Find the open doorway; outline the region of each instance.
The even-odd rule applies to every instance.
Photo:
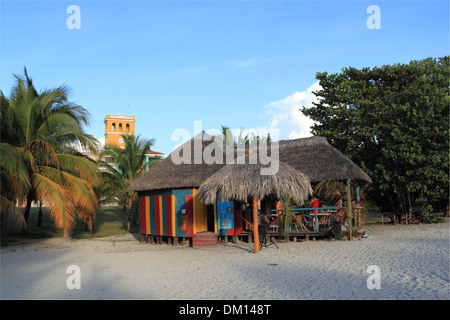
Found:
[[[211,232],[215,232],[215,214],[214,205],[207,205],[207,231]]]

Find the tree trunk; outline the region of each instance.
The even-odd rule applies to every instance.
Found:
[[[393,201],[392,197],[390,193],[388,193],[387,196],[391,209],[392,212],[395,213],[396,213],[396,208]]]
[[[410,221],[411,222],[413,218],[412,211],[413,207],[412,209],[412,204],[411,197],[409,192],[407,192],[407,196],[408,210],[408,217]]]
[[[28,223],[28,219],[31,207],[32,201],[32,199],[29,195],[27,198],[26,209],[25,207],[24,218],[26,223]]]
[[[37,226],[41,226],[42,224],[42,201],[39,201],[39,211],[38,215]]]
[[[396,196],[397,200],[400,213],[404,213],[405,211],[403,204],[401,195],[400,193],[396,193]]]
[[[132,212],[132,199],[130,196],[127,200],[128,212],[128,217],[127,228],[127,232],[129,233],[131,229]]]
[[[6,214],[2,214],[0,213],[1,235],[1,247],[6,246],[8,245],[7,234],[7,212]]]

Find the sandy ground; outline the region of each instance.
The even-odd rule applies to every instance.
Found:
[[[252,244],[245,243],[221,245],[210,248],[190,248],[186,246],[175,246],[144,244],[139,242],[136,235],[84,240],[20,240],[1,250],[1,299],[170,299],[183,300],[224,299],[228,300],[275,299],[416,299],[449,300],[449,221],[443,224],[397,225],[375,225],[366,230],[368,238],[351,241],[319,241],[278,243],[279,250],[274,246],[267,247],[257,254],[252,253]],[[66,271],[71,264],[80,267],[80,289],[68,289],[67,279],[75,274]],[[369,289],[367,285],[368,279],[373,274],[367,272],[370,265],[379,266],[380,289]]]

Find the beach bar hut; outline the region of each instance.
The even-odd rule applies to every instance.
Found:
[[[323,181],[343,180],[350,187],[350,181],[354,181],[358,185],[366,185],[372,181],[365,172],[328,142],[325,137],[313,137],[279,141],[279,173],[273,177],[252,174],[252,170],[256,172],[261,168],[261,164],[243,167],[230,161],[225,165],[227,159],[222,142],[217,142],[203,131],[173,151],[169,156],[133,182],[128,190],[137,191],[140,199],[140,219],[142,239],[146,236],[151,240],[161,241],[161,237],[167,237],[167,241],[176,240],[180,237],[193,239],[200,234],[210,232],[217,242],[217,236],[228,236],[247,235],[248,230],[243,232],[240,204],[253,201],[253,196],[261,201],[268,192],[278,199],[290,199],[295,201],[296,189],[288,181],[299,174],[305,175],[309,183],[313,184]],[[203,151],[220,159],[222,156],[224,161],[206,161],[202,156]],[[243,154],[233,148],[233,160]],[[230,178],[229,184],[224,182],[226,178]],[[210,177],[207,183],[200,187]],[[221,182],[221,190],[213,188],[219,188]],[[214,175],[222,170],[220,174]],[[351,208],[347,210],[351,213]]]
[[[352,218],[353,218],[350,195],[352,194],[351,187],[351,181],[354,181],[356,197],[356,201],[359,201],[359,186],[363,186],[372,183],[371,179],[363,170],[347,157],[329,143],[325,137],[319,136],[279,141],[279,150],[280,160],[290,165],[308,176],[312,184],[324,181],[343,181],[347,186],[347,210],[348,214],[349,230],[352,230]],[[351,240],[352,235],[349,231],[350,239]]]
[[[242,230],[242,225],[240,211],[234,202],[223,202],[220,207],[200,202],[197,196],[197,190],[203,181],[223,167],[223,163],[210,163],[201,157],[206,148],[208,152],[212,150],[212,156],[216,152],[223,153],[222,142],[215,142],[213,138],[203,131],[176,149],[165,159],[151,168],[139,178],[134,181],[129,190],[138,192],[140,208],[140,216],[141,238],[148,237],[149,241],[159,242],[166,238],[167,242],[178,241],[180,237],[192,239],[201,234],[207,239],[198,240],[198,244],[217,244],[217,235],[238,235]],[[226,211],[222,214],[218,214],[217,210],[222,210],[224,207]]]
[[[290,199],[294,202],[300,205],[304,203],[312,193],[312,189],[308,177],[299,171],[284,163],[278,161],[278,170],[273,174],[262,174],[261,169],[268,165],[262,165],[259,157],[254,165],[249,159],[250,155],[246,155],[244,161],[237,160],[231,164],[228,164],[203,182],[198,191],[198,197],[201,202],[208,204],[214,204],[223,200],[234,201],[249,202],[251,199],[253,204],[253,221],[254,253],[259,252],[259,237],[258,232],[259,214],[257,206],[257,202],[268,196],[272,195],[279,199]]]

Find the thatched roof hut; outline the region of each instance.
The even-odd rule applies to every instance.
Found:
[[[306,175],[312,183],[327,180],[343,180],[348,179],[356,181],[361,184],[371,183],[371,179],[364,171],[327,141],[325,137],[315,136],[314,137],[302,138],[291,140],[279,140],[279,153],[280,169],[284,163]],[[207,147],[213,146],[216,150],[221,150],[222,143],[218,141],[208,141],[214,139],[203,131],[172,152],[169,156],[133,182],[129,189],[131,191],[143,191],[188,188],[197,188],[208,178],[224,167],[226,165],[214,163],[208,164],[202,160],[199,164],[195,163],[194,149],[196,143],[200,144],[202,152]],[[174,155],[183,156],[184,150],[191,150],[188,163],[176,164],[173,160]]]
[[[266,166],[259,161],[255,164],[250,164],[247,154],[245,161],[240,165],[238,160],[231,164],[228,164],[208,178],[201,184],[197,194],[199,200],[206,204],[212,204],[217,201],[230,200],[235,200],[245,202],[250,201],[254,195],[259,199],[263,199],[267,196],[272,195],[279,199],[290,199],[300,205],[304,203],[312,193],[312,189],[308,177],[299,171],[284,163],[278,161],[278,170],[276,174],[266,175],[261,175],[261,168]]]
[[[261,200],[270,195],[274,195],[279,199],[290,199],[299,204],[303,204],[312,193],[312,189],[308,178],[302,173],[288,165],[281,162],[275,159],[277,167],[276,173],[272,174],[262,174],[261,169],[268,166],[261,163],[261,158],[257,156],[254,163],[249,159],[251,155],[248,154],[225,166],[208,178],[201,184],[197,194],[198,199],[202,202],[208,204],[213,204],[218,201],[229,200],[235,200],[244,202],[248,202],[249,198],[253,200],[253,222],[254,252],[259,252],[259,240],[257,200]],[[256,152],[253,148],[250,152]]]
[[[317,182],[325,180],[343,180],[348,179],[356,181],[361,184],[366,184],[372,182],[369,176],[359,167],[347,157],[329,143],[325,137],[317,136],[296,139],[290,140],[283,140],[279,141],[279,157],[280,161],[285,163],[302,172],[308,176],[311,182]]]
[[[225,165],[216,163],[208,164],[203,161],[199,162],[195,157],[196,144],[201,145],[201,150],[196,150],[203,152],[207,146],[211,146],[211,144],[215,144],[214,146],[217,150],[221,150],[221,143],[207,140],[215,140],[205,132],[203,131],[176,149],[165,159],[150,169],[140,177],[133,182],[129,189],[131,191],[143,191],[188,188],[198,188],[203,181]],[[178,164],[176,160],[174,162],[174,156],[181,157],[186,156],[187,162]],[[190,151],[190,154],[183,155],[185,151]]]

